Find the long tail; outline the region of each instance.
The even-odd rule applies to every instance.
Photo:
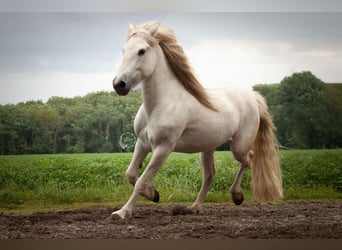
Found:
[[[265,99],[259,94],[255,92],[257,102],[260,114],[260,122],[258,132],[253,147],[254,155],[252,159],[251,169],[253,197],[262,202],[270,202],[279,200],[283,197],[282,180],[278,151],[278,146],[274,131],[274,127]]]

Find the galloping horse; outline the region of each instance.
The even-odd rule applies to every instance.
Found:
[[[243,192],[241,188],[241,183],[244,173],[249,165],[251,166],[253,197],[263,202],[279,200],[282,196],[282,181],[278,155],[277,143],[274,133],[274,126],[265,101],[261,95],[253,91],[242,90],[231,86],[223,88],[208,90],[204,89],[194,75],[187,59],[173,32],[168,28],[155,21],[151,21],[135,27],[129,22],[128,39],[123,48],[123,58],[121,66],[113,82],[114,90],[121,96],[127,95],[131,89],[141,83],[143,102],[135,118],[134,125],[135,132],[138,137],[132,159],[126,173],[127,180],[134,186],[134,191],[125,205],[119,210],[112,213],[112,217],[115,216],[124,219],[131,214],[137,198],[141,195],[154,202],[159,202],[159,194],[152,184],[152,179],[172,151],[190,153],[201,152],[201,162],[203,166],[203,177],[202,184],[198,197],[190,209],[195,212],[201,211],[205,197],[209,189],[215,173],[214,160],[214,152],[217,147],[228,141],[234,157],[240,164],[240,169],[230,189],[234,203],[240,205],[243,201]],[[142,175],[138,178],[138,169],[149,152],[152,152],[152,158]]]

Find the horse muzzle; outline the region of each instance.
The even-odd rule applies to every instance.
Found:
[[[121,96],[124,96],[128,94],[130,90],[130,85],[128,85],[126,81],[115,78],[114,77],[113,83],[113,87],[117,94]]]

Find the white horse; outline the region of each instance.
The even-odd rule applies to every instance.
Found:
[[[240,169],[230,189],[233,201],[238,205],[243,202],[243,192],[241,188],[242,177],[247,167],[251,165],[253,197],[263,202],[279,200],[282,196],[282,182],[278,156],[276,139],[273,131],[274,127],[265,101],[262,96],[255,92],[242,90],[230,87],[212,90],[205,90],[195,77],[184,53],[171,30],[155,21],[151,21],[135,27],[130,23],[127,41],[123,49],[123,57],[122,64],[113,82],[114,89],[120,95],[127,95],[132,88],[141,82],[143,102],[135,118],[134,125],[135,132],[138,138],[135,147],[134,154],[126,173],[127,180],[134,186],[134,191],[125,205],[119,210],[112,213],[112,217],[118,217],[123,219],[131,215],[137,198],[141,195],[155,202],[159,202],[159,195],[152,184],[152,179],[172,151],[190,153],[201,152],[201,160],[203,167],[203,181],[198,197],[190,209],[195,212],[200,212],[206,195],[209,190],[215,172],[214,163],[214,152],[217,147],[228,141],[234,157],[240,164]],[[152,152],[152,158],[142,175],[138,178],[138,169],[149,152]]]

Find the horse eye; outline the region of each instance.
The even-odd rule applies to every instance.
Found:
[[[143,56],[145,54],[146,50],[144,49],[140,49],[138,52],[138,56]]]

